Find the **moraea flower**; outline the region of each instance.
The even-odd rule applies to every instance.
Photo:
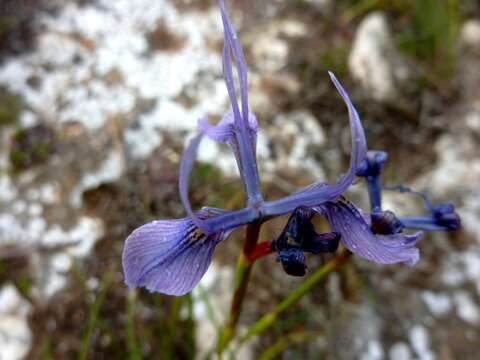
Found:
[[[412,266],[419,258],[419,252],[415,245],[421,234],[403,235],[395,217],[381,210],[379,182],[372,182],[372,192],[378,188],[377,211],[371,219],[365,218],[361,210],[341,197],[354,181],[356,173],[360,175],[376,171],[378,177],[381,171],[381,157],[372,159],[368,156],[365,136],[358,114],[346,92],[333,73],[328,72],[332,81],[347,107],[351,132],[351,149],[349,169],[335,184],[314,183],[288,196],[277,200],[265,201],[260,190],[258,169],[256,160],[257,118],[248,110],[247,69],[242,48],[225,10],[224,1],[220,0],[220,8],[224,31],[223,72],[231,107],[218,125],[210,125],[205,117],[198,121],[199,132],[185,149],[180,165],[179,184],[180,197],[188,216],[182,219],[153,221],[134,230],[127,238],[123,253],[123,265],[126,284],[131,287],[144,287],[151,291],[174,295],[182,295],[189,291],[198,283],[210,264],[215,247],[227,238],[234,229],[253,222],[262,222],[284,214],[292,213],[281,235],[271,243],[271,248],[278,252],[277,259],[289,275],[302,276],[306,273],[305,253],[334,252],[340,242],[357,255],[382,264],[403,262]],[[188,196],[188,182],[199,146],[204,137],[214,141],[228,144],[233,150],[247,197],[245,208],[233,211],[205,207],[197,211],[192,209]],[[311,221],[315,214],[323,215],[333,228],[331,233],[317,234]],[[448,209],[441,208],[435,213],[438,219],[449,219]],[[233,71],[233,62],[236,66],[239,86],[239,94],[235,86]]]
[[[416,192],[405,186],[397,186],[395,187],[387,187],[387,189],[393,190],[397,190],[403,193],[410,193],[420,197],[423,199],[425,207],[430,214],[426,216],[406,217],[402,217],[398,220],[407,228],[431,231],[449,231],[458,230],[461,225],[461,220],[459,216],[455,211],[455,206],[451,203],[445,203],[434,205],[433,204],[427,194],[423,192]]]

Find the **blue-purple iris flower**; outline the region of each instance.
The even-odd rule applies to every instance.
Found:
[[[451,203],[433,204],[426,193],[414,191],[407,187],[403,186],[386,186],[386,190],[394,190],[404,193],[409,193],[421,197],[425,207],[430,214],[426,216],[402,217],[398,218],[390,211],[383,211],[381,201],[382,188],[380,178],[383,167],[388,158],[387,152],[379,151],[368,151],[366,157],[357,169],[356,175],[366,179],[370,201],[371,209],[371,227],[374,232],[383,234],[390,233],[392,234],[401,232],[404,228],[432,231],[450,231],[460,229],[461,221],[459,216],[455,211],[455,206]]]
[[[259,177],[256,160],[256,142],[258,127],[255,115],[249,112],[247,86],[247,69],[242,48],[226,12],[223,0],[219,0],[224,31],[223,70],[227,90],[231,104],[231,110],[226,113],[218,125],[212,125],[204,118],[198,121],[199,133],[186,148],[181,161],[179,180],[180,197],[188,214],[186,218],[171,220],[159,220],[148,223],[134,230],[126,240],[123,255],[123,264],[126,284],[131,287],[144,287],[151,291],[180,296],[190,291],[200,280],[210,264],[215,247],[229,236],[234,229],[252,222],[262,222],[287,213],[292,214],[284,230],[271,246],[278,254],[277,260],[281,262],[286,273],[298,276],[304,275],[306,269],[304,253],[334,252],[340,242],[352,252],[366,259],[383,264],[404,263],[412,266],[419,258],[419,252],[415,245],[421,234],[407,235],[400,233],[404,226],[422,228],[428,221],[405,220],[392,230],[392,224],[384,219],[386,215],[380,216],[380,222],[368,217],[359,209],[341,196],[353,182],[357,173],[372,171],[369,161],[365,136],[358,114],[347,94],[333,73],[329,72],[331,80],[347,106],[351,131],[351,153],[349,169],[335,184],[314,183],[282,199],[265,201],[260,190]],[[188,198],[188,181],[200,143],[204,137],[214,141],[228,144],[233,150],[247,196],[247,205],[240,210],[230,211],[205,207],[194,213]],[[311,222],[315,214],[323,215],[333,228],[331,233],[317,234]],[[236,64],[240,93],[240,104],[238,103],[232,64],[233,60]],[[386,223],[387,231],[374,232],[376,223]],[[379,191],[379,181],[372,185],[372,191]],[[378,207],[373,213],[381,213]],[[437,209],[440,217],[443,209]]]

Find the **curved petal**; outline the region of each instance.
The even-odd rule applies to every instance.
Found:
[[[232,103],[234,113],[236,113],[235,106],[238,109],[236,98],[236,93],[233,80],[230,55],[230,51],[232,52],[235,58],[240,86],[240,93],[242,109],[243,121],[245,124],[248,112],[249,114],[248,105],[248,90],[247,79],[248,75],[246,63],[244,57],[244,53],[235,30],[232,25],[225,7],[224,0],[220,0],[220,8],[224,31],[225,42],[223,58],[224,62],[224,68],[228,92]]]
[[[182,156],[179,173],[179,191],[181,200],[184,207],[190,217],[197,227],[202,229],[205,233],[210,234],[211,230],[199,219],[193,211],[189,199],[188,194],[189,184],[189,180],[193,164],[197,155],[198,149],[203,136],[204,135],[200,134],[195,137],[190,143],[185,150]]]
[[[148,223],[134,230],[127,239],[124,247],[122,260],[126,284],[130,287],[144,287],[153,292],[158,292],[171,295],[182,295],[190,291],[200,280],[209,266],[216,245],[228,237],[232,230],[215,233],[207,236],[196,226],[190,218],[172,220],[159,220]],[[197,213],[198,217],[203,218],[221,214],[219,210],[203,209]]]
[[[222,56],[224,77],[232,108],[235,126],[239,130],[234,132],[236,137],[238,148],[238,152],[237,161],[240,165],[240,170],[242,173],[248,199],[250,204],[259,204],[263,199],[260,191],[258,170],[256,162],[255,147],[250,135],[249,126],[248,92],[247,77],[247,68],[242,48],[226,11],[224,1],[220,0],[221,15],[224,29],[224,47]],[[237,71],[240,85],[240,93],[242,109],[241,115],[238,104],[232,70],[231,52],[236,60]]]
[[[217,125],[211,125],[206,118],[202,118],[198,120],[197,126],[198,130],[211,140],[222,143],[226,143],[230,141],[235,136],[234,129],[233,116],[229,117],[225,116]]]
[[[220,122],[216,125],[210,125],[205,117],[198,120],[197,127],[201,133],[211,140],[218,142],[227,143],[232,146],[238,161],[239,159],[239,145],[235,133],[239,129],[236,129],[233,111],[229,110],[224,116]],[[256,143],[258,128],[258,124],[256,116],[252,113],[249,113],[248,125],[249,135],[252,147],[256,150]]]
[[[351,251],[357,255],[371,261],[382,264],[390,264],[402,262],[412,267],[420,258],[419,251],[415,246],[416,242],[421,238],[421,232],[411,235],[398,234],[390,235],[377,235],[373,234],[360,212],[353,204],[345,201],[339,201],[337,202],[329,202],[321,206],[322,213],[330,224],[332,228],[332,230],[341,234],[341,243]]]
[[[367,149],[365,134],[358,114],[348,95],[333,73],[329,72],[332,81],[346,104],[348,109],[352,143],[349,170],[337,183],[333,185],[322,183],[314,183],[295,193],[280,200],[272,201],[265,204],[265,213],[269,215],[278,215],[290,212],[294,209],[300,206],[316,206],[328,201],[332,201],[345,192],[354,180],[357,169],[366,157]]]

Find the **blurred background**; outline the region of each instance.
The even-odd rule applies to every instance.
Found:
[[[228,312],[234,267],[243,236],[239,231],[219,246],[207,275],[193,293],[179,298],[128,290],[123,282],[121,255],[124,239],[136,227],[155,218],[185,217],[177,192],[178,163],[186,140],[194,134],[197,119],[206,114],[213,123],[229,108],[221,71],[222,28],[216,0],[0,0],[0,359],[202,359],[214,345],[216,331]],[[269,1],[226,1],[246,53],[249,70],[250,104],[259,120],[258,158],[264,194],[273,200],[315,180],[335,181],[348,165],[350,144],[346,108],[328,78],[327,70],[333,70],[348,90],[362,118],[371,149],[384,149],[391,155],[382,178],[388,184],[402,184],[430,192],[435,202],[454,201],[463,220],[461,232],[427,234],[420,244],[422,259],[416,267],[380,266],[356,258],[289,310],[271,330],[230,355],[240,359],[478,359],[480,336],[480,4],[473,0],[323,0]],[[227,149],[205,141],[191,182],[192,204],[239,208],[244,201],[233,158]],[[304,280],[287,276],[272,256],[258,261],[240,321],[240,332],[275,305]],[[407,195],[385,193],[385,207],[401,215],[426,213],[420,200]],[[285,218],[264,225],[262,240],[278,237]],[[364,184],[354,185],[347,196],[367,208]],[[310,272],[330,259],[330,255],[308,257]]]

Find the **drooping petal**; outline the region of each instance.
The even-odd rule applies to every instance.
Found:
[[[320,207],[322,212],[334,231],[341,234],[341,243],[351,251],[357,255],[371,261],[382,264],[392,264],[402,262],[412,267],[420,258],[419,251],[415,246],[421,235],[421,232],[413,235],[396,234],[392,235],[377,235],[373,234],[360,212],[353,204],[342,200],[337,202],[329,202],[324,204]]]
[[[217,244],[227,238],[231,230],[215,233],[207,236],[195,225],[191,218],[172,220],[159,220],[148,223],[134,230],[127,239],[123,251],[123,266],[126,284],[130,287],[144,287],[152,292],[158,292],[171,295],[182,295],[190,291],[200,280],[206,271],[211,261],[212,255]],[[221,215],[221,211],[210,209],[202,209],[196,215],[200,218]]]
[[[351,150],[349,171],[334,185],[322,183],[314,183],[295,193],[280,200],[267,202],[264,207],[265,209],[265,214],[272,215],[277,215],[287,213],[300,206],[306,206],[310,207],[319,205],[325,202],[334,200],[349,188],[354,179],[357,169],[366,157],[367,146],[364,131],[359,116],[348,95],[333,73],[329,72],[332,81],[346,104],[348,109],[351,134]]]

